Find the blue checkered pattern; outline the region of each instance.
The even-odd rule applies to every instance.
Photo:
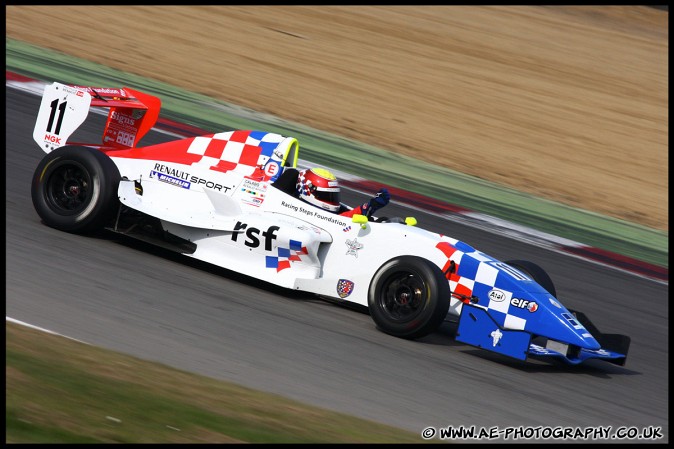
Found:
[[[528,319],[535,318],[536,305],[530,308],[511,305],[517,281],[533,281],[523,274],[504,263],[472,248],[468,245],[456,240],[446,238],[443,240],[451,245],[449,246],[444,243],[438,246],[448,257],[448,263],[444,268],[447,269],[449,261],[453,261],[458,268],[457,272],[448,276],[451,291],[479,298],[479,305],[487,308],[490,314],[501,327],[512,329],[524,329]],[[452,305],[458,304],[458,300],[455,296],[452,300]],[[489,294],[494,290],[495,294]]]

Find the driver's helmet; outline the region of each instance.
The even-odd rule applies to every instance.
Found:
[[[340,188],[336,177],[330,171],[320,168],[313,168],[311,169],[304,169],[299,172],[296,188],[300,199],[323,209],[333,212],[338,212],[340,208]]]

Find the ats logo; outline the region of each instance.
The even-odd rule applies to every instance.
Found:
[[[506,294],[502,291],[497,289],[493,289],[488,293],[488,297],[489,297],[491,301],[500,302],[504,301],[505,297],[506,299]]]

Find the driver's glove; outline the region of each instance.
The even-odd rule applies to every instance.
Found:
[[[375,211],[385,206],[389,203],[390,199],[390,194],[386,188],[381,188],[377,194],[366,203],[364,203],[361,207],[364,213],[368,215],[372,215]]]

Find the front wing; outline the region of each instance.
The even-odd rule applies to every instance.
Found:
[[[578,364],[593,358],[605,360],[618,365],[624,365],[630,341],[629,337],[613,334],[607,335],[601,334],[596,338],[600,343],[610,341],[621,352],[602,348],[594,350],[576,347],[548,339],[545,347],[531,342],[533,337],[528,331],[503,329],[484,308],[470,304],[464,304],[460,316],[456,340],[464,343],[521,360],[526,360],[528,356],[556,358],[570,364]]]

